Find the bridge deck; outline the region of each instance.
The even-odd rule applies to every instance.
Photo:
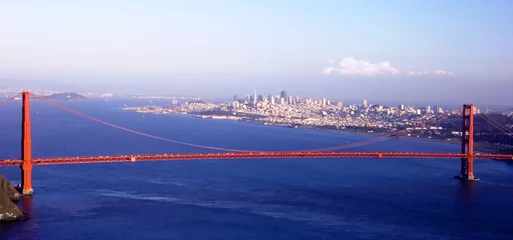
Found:
[[[31,161],[33,165],[70,164],[92,163],[111,162],[125,162],[148,161],[155,161],[200,160],[229,159],[253,159],[276,158],[467,158],[467,154],[453,153],[437,153],[415,152],[241,152],[235,153],[212,153],[190,154],[159,154],[137,155],[103,156],[86,156],[74,157],[52,158],[35,158]],[[474,158],[513,160],[513,155],[491,154],[474,154]],[[22,163],[20,159],[7,159],[5,160],[0,160],[0,166],[18,166]]]

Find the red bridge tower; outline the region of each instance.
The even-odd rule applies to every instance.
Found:
[[[468,155],[464,158],[461,158],[461,164],[460,175],[454,177],[464,180],[475,181],[479,181],[479,179],[474,177],[473,169],[474,157],[474,113],[475,109],[474,105],[470,104],[464,104],[462,111],[462,126],[461,149],[461,153]]]
[[[21,168],[21,187],[23,195],[33,195],[32,180],[31,174],[32,172],[32,159],[31,136],[30,109],[30,92],[22,92],[22,99],[23,103],[22,108],[22,142],[21,155],[22,159]]]

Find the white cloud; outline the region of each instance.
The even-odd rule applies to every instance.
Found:
[[[329,75],[330,74],[334,72],[340,72],[340,70],[336,68],[332,67],[325,67],[327,68],[323,69],[322,73],[325,74]]]
[[[433,74],[440,75],[454,76],[453,77],[456,75],[454,73],[445,71],[443,70],[435,70],[435,73]]]
[[[433,75],[444,76],[448,76],[455,77],[454,73],[442,70],[428,71],[405,71],[403,72],[393,67],[392,67],[391,63],[384,61],[385,62],[373,63],[362,60],[357,60],[353,58],[349,57],[350,58],[343,58],[338,64],[338,66],[333,66],[335,61],[331,59],[327,62],[329,62],[329,66],[323,69],[322,73],[327,74],[338,73],[342,75],[372,76],[383,75],[399,75],[403,74],[413,76]]]
[[[448,76],[455,77],[455,75],[454,73],[442,70],[436,70],[434,71],[426,71],[422,72],[406,71],[405,74],[413,76],[433,75],[444,76]]]

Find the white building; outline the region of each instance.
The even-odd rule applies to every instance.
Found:
[[[327,105],[327,102],[326,98],[322,98],[321,102],[321,106],[324,107],[328,106]]]

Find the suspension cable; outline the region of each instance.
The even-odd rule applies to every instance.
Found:
[[[0,102],[0,107],[1,107],[10,102],[14,100],[22,94],[20,93],[16,95],[7,99],[2,102]]]
[[[486,115],[477,115],[479,116],[487,122],[499,130],[506,135],[510,137],[513,137],[513,132],[512,132],[490,117]]]
[[[61,109],[84,118],[86,118],[95,122],[115,128],[128,132],[154,139],[160,140],[183,145],[206,149],[223,151],[236,152],[252,152],[245,150],[233,149],[214,147],[201,145],[178,141],[165,138],[141,132],[131,129],[119,126],[115,124],[111,123],[89,116],[61,105],[53,102],[42,97],[31,93],[30,95],[35,97],[37,99],[47,103],[53,106]]]
[[[391,138],[398,137],[406,134],[415,130],[414,128],[427,124],[429,124],[433,122],[439,122],[444,120],[448,117],[444,116],[443,118],[438,119],[424,122],[415,126],[411,129],[407,129],[399,132],[389,134],[389,135],[384,136],[364,141],[344,145],[325,148],[316,149],[308,150],[301,150],[304,151],[330,151],[346,149],[356,147],[368,145],[379,142],[387,140]]]
[[[215,147],[196,144],[179,141],[161,137],[150,134],[145,133],[124,127],[111,123],[92,117],[74,110],[73,110],[32,93],[29,94],[32,96],[46,103],[71,113],[98,123],[125,131],[142,136],[155,139],[173,143],[178,144],[200,148],[223,151],[234,152],[256,152],[254,151],[246,150]],[[302,150],[298,150],[301,152],[309,152],[332,151],[339,150],[363,146],[387,140],[391,138],[403,135],[416,129],[407,129],[407,130],[372,139],[354,143],[330,147],[314,149]],[[417,125],[423,125],[428,124],[431,122],[435,122],[440,121],[446,118],[446,117],[432,121],[428,121]],[[261,152],[276,152],[274,151],[258,151]]]

